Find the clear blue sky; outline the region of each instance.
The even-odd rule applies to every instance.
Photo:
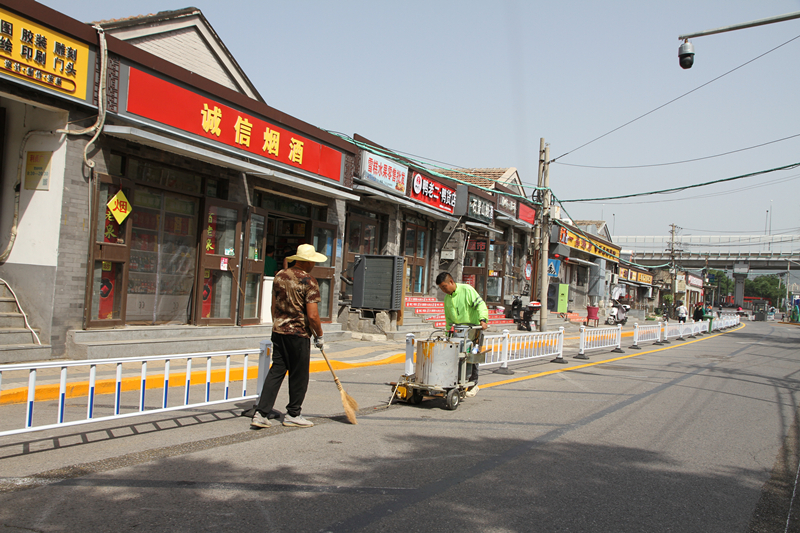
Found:
[[[551,158],[572,152],[559,162],[595,166],[649,165],[710,156],[800,134],[799,39],[717,81],[582,149],[575,148],[701,85],[776,46],[800,35],[800,20],[694,39],[697,54],[694,68],[684,71],[677,64],[678,35],[800,10],[800,1],[686,0],[655,2],[609,0],[602,2],[485,1],[459,0],[348,1],[196,0],[186,1],[44,0],[47,5],[81,21],[117,18],[194,6],[200,8],[269,105],[320,127],[349,134],[358,133],[391,148],[463,167],[517,167],[525,184],[536,185],[538,139],[543,136],[551,146]],[[568,213],[575,219],[607,219],[617,235],[665,235],[673,222],[684,228],[683,234],[746,232],[800,233],[800,168],[672,195],[613,202],[566,204]],[[761,148],[694,163],[638,169],[594,169],[552,164],[550,185],[560,199],[592,198],[661,189],[720,179],[800,162],[799,137]]]

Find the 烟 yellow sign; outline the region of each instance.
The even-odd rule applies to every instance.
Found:
[[[89,46],[48,29],[44,26],[0,8],[0,71],[4,75],[22,79],[48,89],[84,100],[86,99],[89,56]]]
[[[114,217],[118,224],[121,224],[131,211],[131,205],[121,189],[107,202],[107,207]]]

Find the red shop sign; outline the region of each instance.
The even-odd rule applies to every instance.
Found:
[[[232,147],[314,173],[340,182],[342,156],[341,152],[252,116],[156,77],[131,67],[129,81],[127,111],[135,114]]]
[[[451,214],[453,213],[456,200],[456,191],[440,183],[429,178],[426,178],[415,172],[412,179],[410,197],[432,206],[438,209]]]

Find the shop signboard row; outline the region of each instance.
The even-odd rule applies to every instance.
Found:
[[[87,89],[89,50],[88,46],[80,42],[69,38],[44,26],[0,8],[0,71],[3,75],[23,80],[43,89],[85,100]]]
[[[626,280],[640,283],[648,285],[652,285],[653,277],[651,274],[634,270],[630,268],[624,267],[620,267],[619,272],[619,278],[622,280]]]
[[[553,231],[558,231],[557,238],[557,242],[571,248],[585,252],[591,255],[597,256],[612,262],[619,263],[619,249],[599,241],[576,233],[562,226],[557,226]]]
[[[215,100],[134,68],[130,68],[127,108],[128,112],[237,149],[289,165],[340,182],[342,169],[342,153],[332,148],[224,104]]]

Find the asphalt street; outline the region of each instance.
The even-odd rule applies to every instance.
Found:
[[[468,530],[492,532],[557,531],[800,532],[800,508],[795,495],[800,449],[797,390],[800,386],[800,330],[796,326],[749,322],[737,330],[620,354],[591,352],[589,362],[572,359],[578,349],[567,349],[568,366],[541,361],[512,364],[513,376],[482,372],[480,394],[464,400],[456,411],[443,410],[443,400],[430,399],[417,406],[398,403],[387,407],[391,382],[402,374],[403,364],[371,366],[337,372],[346,390],[360,402],[359,424],[353,427],[344,420],[339,394],[329,374],[314,374],[303,413],[316,422],[316,427],[249,430],[249,420],[238,416],[251,402],[0,438],[0,531],[426,531]],[[276,405],[280,410],[288,398],[283,390]]]

